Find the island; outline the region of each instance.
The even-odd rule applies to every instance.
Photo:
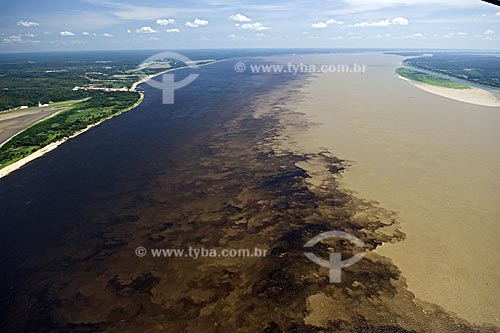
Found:
[[[460,78],[449,76],[450,79],[444,77],[443,73],[430,74],[429,70],[423,69],[423,72],[416,69],[405,67],[398,67],[396,71],[397,76],[418,88],[427,92],[462,102],[483,106],[492,107],[500,107],[500,99],[497,92],[491,91],[495,89],[484,87],[480,84],[471,82],[471,86],[455,81]],[[407,64],[406,59],[402,65]],[[433,58],[424,56],[421,58]],[[473,83],[477,86],[472,86]]]

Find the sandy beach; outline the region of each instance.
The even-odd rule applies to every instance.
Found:
[[[195,68],[204,66],[219,62],[220,61],[229,60],[227,59],[222,59],[220,60],[212,60],[206,63],[200,64],[198,64],[194,63],[193,65],[189,65],[184,67],[176,68],[170,68],[155,74],[153,74],[146,76],[140,80],[137,81],[132,84],[131,89],[131,90],[136,91],[138,85],[144,83],[153,78],[172,71],[189,68]],[[200,60],[199,62],[208,61],[206,60]]]
[[[4,177],[17,170],[23,166],[37,158],[38,158],[55,149],[62,144],[70,139],[79,135],[89,130],[105,121],[117,116],[122,113],[130,110],[138,106],[142,101],[144,96],[142,92],[140,92],[141,97],[140,97],[139,101],[132,106],[120,112],[97,123],[91,125],[69,137],[50,144],[42,148],[28,156],[5,167],[0,169],[0,178]],[[149,75],[133,83],[130,90],[136,91],[138,85],[143,83],[153,78],[171,71],[188,68],[205,66],[220,61],[227,60],[226,58],[221,60],[216,60],[206,63],[199,65],[192,65],[185,67],[168,69],[159,73]]]
[[[69,137],[57,141],[50,144],[19,160],[15,162],[0,169],[0,178],[4,177],[19,169],[28,163],[42,156],[55,149],[65,142],[95,127],[112,118],[130,110],[138,106],[142,101],[144,97],[143,93],[140,93],[140,97],[138,101],[133,105],[126,109],[120,112],[102,120],[97,123],[88,126],[84,129],[75,133]]]
[[[347,169],[340,180],[345,190],[364,200],[378,203],[379,207],[395,212],[401,229],[406,235],[406,240],[392,244],[385,244],[377,249],[377,253],[387,256],[401,269],[410,290],[421,300],[438,305],[475,324],[489,324],[500,327],[500,268],[496,263],[500,262],[500,232],[498,199],[500,195],[500,148],[496,143],[500,141],[500,114],[497,109],[473,104],[497,106],[488,95],[473,88],[470,92],[445,90],[418,86],[399,79],[394,72],[403,57],[382,54],[340,55],[297,57],[296,61],[320,64],[348,64],[354,62],[367,65],[367,73],[333,73],[317,74],[307,79],[307,83],[285,106],[293,113],[283,123],[294,124],[283,131],[281,140],[276,149],[305,154],[326,151],[346,161]],[[310,162],[300,164],[312,177],[309,181],[311,187],[320,186],[328,173],[324,166]],[[277,58],[277,62],[290,60]]]
[[[413,85],[418,88],[430,93],[455,100],[463,102],[482,106],[493,107],[500,107],[500,99],[494,94],[486,90],[473,87],[469,89],[456,89],[444,87],[435,86],[410,80],[406,78],[402,77],[398,75],[399,78]]]

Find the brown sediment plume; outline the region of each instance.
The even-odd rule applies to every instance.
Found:
[[[300,59],[306,63],[339,64],[351,62],[366,64],[368,69],[363,75],[352,73],[326,73],[310,78],[285,108],[303,113],[305,118],[314,122],[307,127],[300,124],[300,119],[292,112],[281,117],[287,123],[276,146],[301,154],[330,150],[336,157],[349,160],[349,169],[338,178],[338,183],[359,198],[376,200],[375,204],[397,213],[401,229],[407,236],[404,241],[384,244],[375,250],[378,254],[391,258],[407,281],[408,287],[419,299],[438,305],[477,325],[489,324],[500,328],[499,313],[500,268],[491,262],[498,261],[500,225],[498,224],[500,211],[496,199],[500,194],[500,179],[495,171],[500,168],[500,149],[491,142],[499,142],[498,128],[500,117],[494,109],[459,102],[423,92],[398,78],[393,72],[401,58],[392,55],[374,54],[363,54],[307,56]],[[316,188],[326,174],[326,168],[312,159],[299,165],[312,177],[306,181]]]
[[[280,126],[290,126],[279,117],[288,112],[282,104],[301,84],[299,80],[284,90],[271,92],[256,102],[257,114],[241,113],[222,125],[213,136],[198,139],[170,152],[163,171],[143,167],[151,180],[138,186],[140,179],[129,178],[129,189],[121,187],[114,196],[95,195],[96,201],[79,220],[90,221],[85,225],[71,225],[60,246],[41,258],[25,263],[25,267],[38,267],[15,293],[19,306],[11,309],[12,328],[30,327],[31,332],[361,332],[496,332],[490,327],[474,327],[435,306],[418,301],[406,288],[405,280],[389,259],[370,252],[359,262],[343,270],[341,284],[330,284],[327,271],[311,262],[303,255],[305,242],[323,231],[338,230],[348,232],[364,241],[369,252],[385,242],[394,242],[403,239],[393,214],[341,191],[334,176],[346,166],[327,151],[308,155],[276,150],[274,141],[280,133]],[[134,252],[138,246],[153,248],[266,248],[269,254],[264,258],[165,258],[137,257]],[[336,241],[318,245],[315,252],[324,258],[332,248],[348,257],[359,250],[347,242]],[[330,172],[317,184],[307,183],[312,178],[300,165],[315,160]]]

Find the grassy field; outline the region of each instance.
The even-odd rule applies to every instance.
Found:
[[[33,125],[29,127],[14,137],[0,148],[0,169],[19,160],[44,147],[54,142],[67,138],[93,124],[129,109],[140,101],[140,94],[135,92],[121,92],[123,91],[109,92],[93,91],[90,99],[75,104],[71,106],[66,110],[54,116]]]
[[[415,81],[431,85],[450,88],[457,89],[470,89],[471,87],[461,84],[455,82],[447,79],[445,79],[428,74],[420,72],[405,68],[398,68],[396,71],[397,74],[405,78]]]

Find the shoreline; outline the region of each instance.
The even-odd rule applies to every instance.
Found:
[[[183,69],[201,67],[219,62],[229,60],[229,58],[225,59],[214,60],[203,64],[197,65],[195,64],[182,67],[174,68],[170,68],[158,73],[152,74],[145,77],[140,80],[133,83],[130,89],[132,91],[136,91],[136,89],[138,85],[146,82],[153,78],[161,75],[171,71],[174,71]]]
[[[489,107],[500,107],[500,99],[490,92],[489,91],[471,86],[470,89],[458,89],[435,86],[414,81],[396,74],[401,79],[407,82],[417,88],[424,91],[443,97],[455,100],[460,102]]]
[[[277,156],[303,156],[295,165],[307,175],[304,179],[304,185],[319,198],[332,193],[343,193],[336,200],[343,197],[348,198],[353,225],[359,223],[364,235],[371,241],[376,239],[374,248],[365,255],[366,262],[353,265],[352,269],[358,269],[373,278],[373,268],[366,263],[375,262],[380,279],[372,286],[378,286],[383,280],[381,272],[387,268],[398,273],[390,278],[391,297],[387,298],[373,293],[369,300],[377,299],[379,308],[372,308],[370,301],[356,301],[353,313],[362,313],[364,309],[382,316],[390,312],[391,325],[400,325],[405,331],[430,332],[466,332],[473,326],[475,332],[498,332],[488,325],[492,322],[474,316],[476,308],[467,315],[448,306],[447,302],[435,302],[414,291],[413,280],[408,279],[399,261],[379,252],[381,245],[405,244],[406,240],[425,235],[426,229],[422,232],[406,231],[400,212],[379,195],[380,191],[401,197],[409,187],[405,182],[403,192],[391,186],[393,182],[384,180],[406,169],[401,163],[391,163],[394,167],[386,176],[384,160],[395,152],[390,145],[395,137],[389,136],[398,128],[402,129],[400,137],[405,145],[408,133],[421,137],[420,131],[413,131],[412,125],[421,121],[409,121],[399,106],[409,106],[409,113],[421,116],[424,112],[432,115],[431,108],[413,104],[408,98],[408,94],[412,89],[392,76],[392,62],[382,56],[370,58],[360,55],[356,63],[367,63],[371,61],[379,67],[363,76],[328,73],[308,77],[275,93],[267,99],[263,97],[256,101],[256,118],[276,114],[279,119],[277,134],[270,142],[263,142],[262,145],[270,145]],[[338,311],[346,306],[341,303],[342,293],[331,296],[325,291],[308,296],[305,323],[317,326],[325,326],[337,319],[349,321],[350,310]],[[384,184],[373,186],[374,192],[365,192],[363,187],[351,186],[353,172],[364,174],[366,169],[376,181],[382,180]],[[334,55],[330,57],[311,56],[300,58],[305,63],[346,63],[347,55]],[[427,246],[419,254],[423,257],[427,268],[436,266],[431,247]],[[438,273],[427,272],[427,276],[419,278],[438,286],[441,277]],[[346,286],[351,291],[369,284],[354,277]],[[490,300],[479,293],[468,302],[453,302],[463,306]],[[433,99],[441,105],[452,103],[427,94],[419,94],[421,99]],[[403,162],[409,163],[412,152],[407,146],[402,146]],[[335,230],[355,232],[354,225],[345,230],[341,223],[335,222]],[[383,163],[381,170],[372,168],[371,158]],[[359,99],[356,90],[360,86],[365,94],[365,98]],[[460,259],[450,253],[450,264],[459,263]],[[441,122],[426,121],[422,123],[440,126]],[[336,220],[337,216],[324,208],[329,217]],[[481,317],[490,315],[481,308],[479,312]],[[426,175],[430,164],[426,163],[422,170]],[[403,181],[410,179],[407,174],[401,173]],[[445,243],[446,237],[438,242],[433,240],[433,244]],[[375,321],[380,325],[382,317],[376,317]],[[365,230],[376,225],[380,226],[374,230]],[[446,292],[437,294],[446,298]],[[451,291],[450,295],[462,296]],[[405,260],[411,265],[414,260]],[[281,58],[285,64],[289,59]],[[432,137],[424,134],[423,139]],[[361,185],[368,179],[362,178]],[[453,109],[448,113],[453,117]],[[411,127],[404,129],[405,123]],[[334,289],[342,289],[342,284]]]
[[[416,303],[424,302],[441,307],[444,311],[486,330],[488,325],[500,327],[498,313],[500,303],[496,295],[500,287],[500,269],[490,266],[498,258],[499,246],[496,236],[500,231],[497,221],[500,213],[496,201],[500,180],[496,172],[500,163],[498,148],[490,143],[497,142],[500,116],[494,109],[465,103],[456,103],[435,94],[419,93],[407,83],[395,77],[396,59],[381,55],[332,55],[330,59],[322,56],[306,58],[302,62],[342,64],[353,60],[370,65],[372,69],[362,76],[326,73],[307,79],[306,83],[284,107],[291,114],[284,119],[292,125],[281,134],[284,144],[278,149],[299,154],[329,153],[345,162],[347,170],[338,177],[338,184],[346,193],[386,211],[390,222],[393,217],[398,222],[381,231],[392,234],[398,230],[406,235],[404,241],[386,242],[376,248],[375,253],[391,260],[400,271],[409,291],[416,295]],[[297,165],[308,172],[310,187],[321,191],[326,183],[327,166],[310,159]],[[370,214],[366,221],[384,221],[383,216]],[[293,113],[305,115],[307,122],[301,125]],[[489,230],[482,234],[477,230]]]
[[[5,331],[22,331],[29,322],[43,328],[66,327],[78,323],[78,328],[99,327],[104,321],[106,330],[145,331],[236,331],[244,327],[248,332],[279,331],[359,331],[424,332],[479,332],[435,307],[424,308],[414,303],[414,297],[405,287],[404,278],[390,261],[374,253],[367,254],[363,261],[344,270],[341,284],[329,284],[328,271],[307,260],[303,253],[303,244],[321,231],[346,230],[364,241],[368,251],[393,237],[380,234],[383,223],[359,212],[357,206],[337,188],[336,181],[324,184],[324,190],[312,192],[307,185],[309,175],[298,164],[312,158],[328,167],[341,162],[324,153],[303,155],[274,149],[273,143],[283,128],[278,117],[288,112],[279,106],[295,96],[302,83],[291,76],[268,75],[264,77],[229,75],[214,65],[206,71],[211,77],[187,88],[193,97],[177,105],[184,118],[168,112],[151,127],[151,117],[141,117],[142,109],[136,111],[133,122],[126,122],[134,146],[113,144],[113,131],[123,131],[122,123],[110,126],[111,134],[99,129],[95,136],[109,139],[113,154],[87,154],[86,163],[73,163],[82,152],[77,149],[63,149],[69,156],[60,161],[63,174],[41,161],[19,177],[4,180],[11,185],[2,192],[6,203],[3,256],[7,259],[4,289],[14,295],[3,302],[10,316],[0,326]],[[165,262],[142,259],[133,254],[138,245],[157,247],[166,242],[183,249],[197,241],[205,248],[264,249],[271,253],[265,258],[200,258],[194,270],[192,260],[179,258]],[[349,243],[331,240],[317,254],[326,258],[329,244],[338,252],[352,253]],[[214,94],[203,92],[222,81],[217,97],[221,104],[213,105]],[[232,93],[235,85],[245,91],[236,105]],[[165,108],[159,100],[147,106],[160,112]],[[305,129],[296,116],[289,114],[292,125]],[[210,106],[209,112],[188,112],[204,105]],[[126,166],[115,180],[115,166]],[[158,311],[181,315],[158,317]],[[100,182],[110,177],[114,178],[111,186]],[[19,276],[26,271],[31,273],[24,279]],[[73,195],[66,195],[69,183]],[[50,221],[50,228],[39,222]],[[262,116],[254,118],[254,109]],[[136,126],[148,131],[135,131]],[[132,318],[124,324],[122,318]],[[124,159],[134,162],[122,164]],[[140,308],[140,316],[133,315]],[[35,299],[29,295],[42,295]]]
[[[0,169],[0,179],[23,167],[23,166],[55,149],[65,142],[95,127],[112,118],[130,110],[140,105],[144,98],[144,93],[136,90],[138,85],[142,84],[155,77],[171,71],[195,67],[200,67],[212,64],[218,62],[227,60],[229,59],[219,59],[221,60],[216,60],[200,65],[191,65],[183,67],[167,69],[167,70],[154,74],[149,75],[142,79],[133,83],[129,91],[139,92],[140,96],[139,100],[131,106],[96,123],[92,124],[68,137],[51,143],[48,145],[39,149],[31,154],[19,160]],[[49,118],[48,117],[30,126],[32,126]],[[17,135],[23,132],[24,130],[16,134]],[[10,141],[15,135],[9,139]]]
[[[57,141],[53,142],[48,145],[41,148],[29,155],[19,160],[0,169],[0,179],[7,176],[13,172],[19,169],[30,162],[38,158],[43,156],[49,152],[55,149],[67,141],[101,124],[106,121],[123,113],[129,111],[134,108],[141,104],[144,97],[144,95],[142,92],[138,92],[140,96],[139,100],[131,106],[96,123],[92,124],[70,136]]]
[[[0,148],[3,146],[16,136],[20,134],[32,126],[33,126],[41,122],[51,118],[67,110],[69,106],[67,107],[65,108],[47,116],[44,118],[39,120],[11,136],[7,139],[4,141],[0,143]],[[90,98],[85,98],[83,99],[77,100],[73,103],[70,106],[81,102],[89,99]],[[8,112],[13,112],[11,111],[0,111],[0,115],[3,112],[7,113]]]

